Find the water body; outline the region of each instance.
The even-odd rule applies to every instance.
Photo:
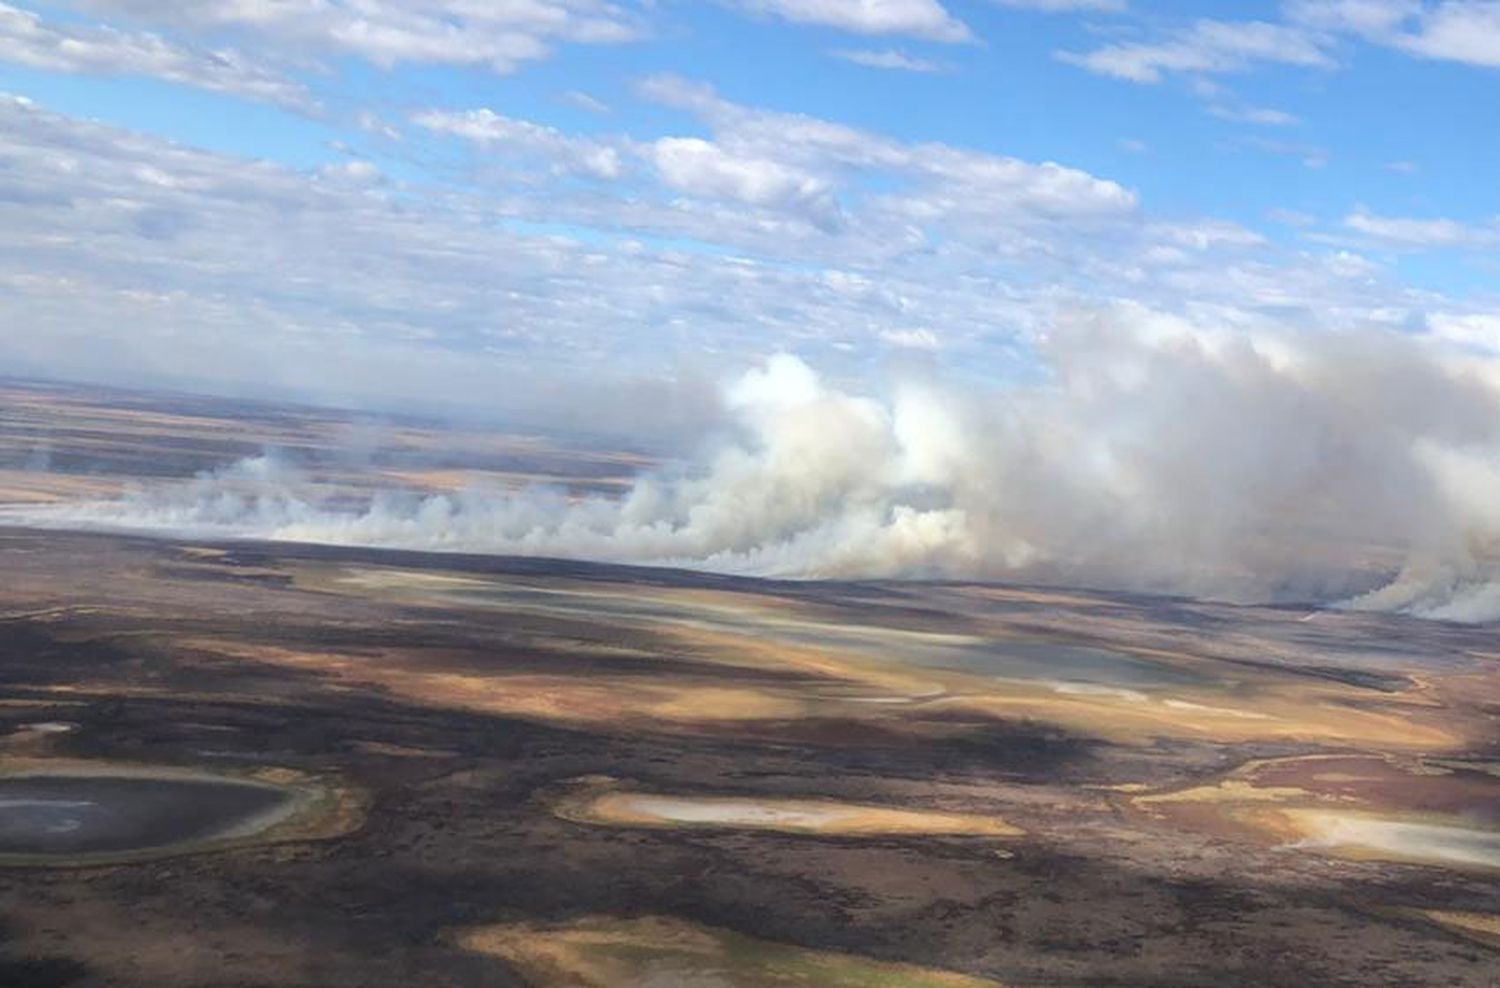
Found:
[[[226,779],[201,778],[62,775],[0,777],[0,855],[70,858],[138,852],[246,835],[264,829],[286,818],[297,808],[295,793],[272,786]]]
[[[1106,685],[1115,687],[1162,688],[1218,685],[1218,680],[1197,670],[1109,648],[1044,641],[1016,641],[1005,640],[951,652],[939,657],[936,664],[1000,678],[1031,680],[1060,680],[1065,682]]]

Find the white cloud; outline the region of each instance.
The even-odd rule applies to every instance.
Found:
[[[670,187],[693,194],[713,198],[727,198],[758,206],[785,209],[804,214],[820,225],[832,227],[839,222],[839,210],[827,181],[769,159],[736,155],[711,142],[696,138],[662,138],[652,145],[652,159],[662,178]]]
[[[751,252],[770,261],[881,265],[942,240],[956,250],[1052,253],[1040,250],[1037,241],[1050,228],[1062,237],[1073,222],[1093,232],[1110,223],[1132,222],[1135,194],[1116,183],[1052,163],[1035,163],[942,144],[904,144],[864,131],[808,117],[752,109],[723,100],[710,88],[673,77],[656,77],[642,84],[643,95],[690,111],[706,123],[709,135],[675,135],[645,142],[624,134],[583,137],[485,110],[429,110],[412,118],[423,128],[459,136],[486,152],[466,162],[467,178],[506,196],[507,206],[530,219],[699,241]],[[558,195],[546,190],[536,171],[618,178],[620,190],[607,196]],[[509,193],[523,186],[532,194],[525,199]]]
[[[1379,36],[1394,30],[1404,21],[1422,10],[1421,0],[1291,0],[1284,4],[1289,19],[1314,28],[1345,32],[1366,36]]]
[[[1500,240],[1500,224],[1491,223],[1487,226],[1477,226],[1446,218],[1416,218],[1381,216],[1360,207],[1345,218],[1344,225],[1349,229],[1392,246],[1415,248],[1469,247],[1493,244]]]
[[[1500,3],[1495,0],[1448,0],[1424,12],[1416,32],[1399,36],[1395,44],[1409,52],[1429,58],[1454,61],[1490,68],[1500,67]]]
[[[1234,122],[1248,123],[1253,125],[1282,127],[1296,125],[1300,120],[1294,115],[1278,109],[1238,104],[1211,104],[1208,112],[1217,117]]]
[[[1318,170],[1327,166],[1330,155],[1326,149],[1317,145],[1268,139],[1261,137],[1248,137],[1238,141],[1236,145],[1270,154],[1296,158],[1308,169]]]
[[[1205,19],[1161,30],[1156,37],[1141,41],[1117,41],[1089,51],[1059,50],[1054,57],[1094,73],[1140,84],[1158,84],[1170,75],[1183,74],[1210,114],[1227,120],[1260,126],[1285,127],[1300,123],[1298,116],[1284,110],[1239,102],[1207,76],[1253,70],[1269,64],[1324,69],[1340,68],[1340,55],[1351,39],[1397,50],[1416,57],[1459,62],[1480,67],[1500,68],[1500,0],[1283,0],[1284,21],[1232,21]],[[1328,158],[1322,153],[1300,155],[1309,167],[1321,168]]]
[[[936,351],[942,346],[937,335],[928,328],[913,328],[911,329],[893,329],[884,331],[880,334],[882,339],[894,346],[907,349]]]
[[[602,115],[611,112],[609,105],[595,97],[585,92],[577,90],[570,90],[562,93],[560,98],[565,102],[577,108],[588,112]]]
[[[297,50],[316,59],[348,54],[381,66],[420,64],[480,66],[502,73],[547,56],[558,43],[615,44],[640,37],[644,30],[636,16],[605,0],[534,0],[488,3],[461,0],[277,0],[268,3],[239,0],[71,0],[77,6],[179,31],[217,35],[227,32],[263,42],[275,58]]]
[[[1435,304],[1340,265],[1279,256],[1250,228],[1199,218],[1164,221],[1144,215],[1131,189],[1077,169],[944,144],[902,141],[835,122],[736,104],[681,78],[656,78],[643,91],[692,113],[704,134],[651,139],[564,131],[486,111],[421,111],[396,155],[424,130],[451,134],[473,150],[439,157],[442,183],[412,184],[405,169],[376,170],[353,148],[343,162],[298,170],[202,152],[48,112],[21,100],[0,101],[0,158],[8,165],[0,210],[0,269],[11,332],[0,331],[0,364],[11,370],[294,392],[327,400],[530,401],[526,380],[495,385],[507,367],[569,367],[574,374],[626,372],[669,351],[735,361],[775,345],[834,361],[884,348],[926,346],[929,331],[952,361],[1022,361],[1025,346],[1063,313],[1119,297],[1226,327],[1292,321],[1310,328],[1362,325],[1376,312],[1416,312]]]
[[[1125,11],[1128,7],[1126,0],[991,0],[992,3],[1005,7],[1051,13],[1076,12],[1106,12],[1113,13]]]
[[[920,73],[935,73],[947,71],[948,67],[938,62],[914,57],[893,49],[874,50],[866,49],[836,49],[829,51],[830,55],[841,60],[866,67],[890,70],[908,71]]]
[[[1427,327],[1436,337],[1500,353],[1500,313],[1488,312],[1470,312],[1466,313],[1438,312],[1427,317]]]
[[[1201,99],[1210,115],[1234,122],[1263,126],[1285,127],[1297,124],[1301,121],[1295,115],[1278,109],[1253,105],[1242,100],[1222,84],[1212,79],[1199,76],[1189,79],[1189,87],[1192,93]]]
[[[560,169],[605,179],[617,178],[621,171],[620,153],[617,148],[603,142],[565,135],[553,128],[500,115],[487,108],[465,111],[428,110],[414,115],[411,121],[431,131],[458,136],[482,145],[502,145],[517,151],[541,155],[549,159]]]
[[[865,35],[899,35],[946,42],[968,41],[973,37],[967,26],[955,18],[936,0],[739,0],[735,5],[752,12],[801,24],[825,26]]]
[[[648,79],[642,88],[645,96],[693,111],[710,123],[719,144],[737,154],[763,158],[820,174],[878,174],[901,179],[905,190],[881,195],[872,204],[908,223],[951,222],[991,228],[999,221],[1020,222],[1071,217],[1076,219],[1128,215],[1137,206],[1134,193],[1115,182],[1051,162],[1033,163],[1001,155],[936,143],[902,143],[873,133],[801,115],[754,110],[721,99],[709,88],[667,76]]]
[[[1150,234],[1155,238],[1180,246],[1202,251],[1222,247],[1249,247],[1260,246],[1266,242],[1264,236],[1240,224],[1222,220],[1205,220],[1194,223],[1154,223],[1149,229]]]
[[[10,371],[292,393],[324,400],[396,402],[415,398],[482,405],[504,400],[522,408],[537,395],[523,386],[559,366],[587,374],[621,374],[649,355],[693,341],[692,353],[754,354],[774,345],[826,351],[853,340],[866,351],[885,329],[930,325],[1013,333],[1033,319],[1007,288],[976,269],[960,286],[933,276],[926,264],[888,265],[874,251],[888,235],[884,228],[795,265],[806,223],[774,225],[758,207],[733,200],[723,207],[684,192],[682,202],[663,203],[636,190],[617,198],[586,195],[565,178],[533,195],[467,192],[375,182],[363,166],[306,172],[206,153],[44,111],[23,100],[0,99],[0,160],[7,162],[6,193],[0,200],[0,278],[6,285],[10,332],[0,332],[0,363]],[[730,170],[725,192],[774,199],[803,185],[755,184]],[[525,380],[498,387],[507,367],[526,367]],[[849,262],[873,264],[870,278],[845,270]],[[973,332],[954,329],[951,338],[960,349]],[[678,236],[699,241],[695,250],[677,249]],[[554,231],[566,226],[583,228],[578,237]],[[320,369],[338,364],[336,380]]]
[[[1340,250],[1323,256],[1318,259],[1325,269],[1336,276],[1344,278],[1368,280],[1377,274],[1381,269],[1380,265],[1361,255],[1348,250]]]
[[[1436,4],[1419,0],[1299,0],[1288,5],[1289,18],[1308,27],[1349,34],[1420,57],[1459,62],[1486,68],[1500,67],[1500,3],[1495,0],[1439,0]]]
[[[1293,209],[1277,207],[1270,209],[1267,213],[1267,218],[1273,222],[1287,226],[1302,228],[1314,225],[1318,221],[1315,216],[1307,212]]]
[[[49,24],[35,14],[0,1],[0,61],[48,71],[116,76],[138,75],[272,103],[295,109],[311,109],[312,99],[300,84],[253,64],[240,53],[230,49],[208,49],[179,45],[152,33],[122,31],[107,27]]]
[[[358,183],[378,182],[383,178],[380,169],[371,162],[357,159],[329,165],[323,167],[322,174],[330,178]]]
[[[6,283],[8,331],[0,331],[0,363],[11,373],[33,371],[156,383],[187,380],[219,387],[287,390],[327,400],[397,402],[419,397],[444,402],[494,403],[507,365],[528,369],[498,395],[522,408],[537,395],[525,385],[559,366],[621,374],[655,330],[672,338],[674,320],[688,319],[693,333],[731,350],[760,349],[766,339],[815,339],[855,322],[883,325],[879,294],[834,296],[816,273],[797,273],[729,257],[583,242],[555,235],[514,233],[505,227],[509,218],[544,218],[564,195],[537,214],[506,200],[375,184],[363,166],[306,172],[197,151],[41,110],[26,101],[0,98],[0,160],[6,161],[6,192],[0,202],[0,280]],[[918,285],[902,289],[938,319],[952,318],[942,297]]]
[[[390,141],[400,141],[404,138],[399,130],[372,111],[364,110],[357,114],[354,121],[359,130],[367,134],[375,135]]]
[[[1268,22],[1230,22],[1204,19],[1155,43],[1118,43],[1087,52],[1059,52],[1058,58],[1092,72],[1138,83],[1158,83],[1169,72],[1220,73],[1244,71],[1264,62],[1330,69],[1336,64],[1317,38],[1296,27]]]

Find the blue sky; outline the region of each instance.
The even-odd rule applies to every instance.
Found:
[[[1125,323],[1329,332],[1393,328],[1487,349],[1500,344],[1500,2],[1488,0],[1298,0],[1209,4],[1136,0],[776,0],[638,4],[600,0],[206,0],[188,5],[157,0],[0,1],[0,257],[0,359],[16,372],[283,391],[334,400],[482,401],[536,374],[667,374],[752,360],[785,348],[849,374],[913,355],[998,379],[1025,371],[1027,349],[1059,322],[1102,311]]]

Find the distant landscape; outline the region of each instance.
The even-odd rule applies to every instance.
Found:
[[[1391,615],[982,582],[781,580],[546,559],[11,528],[0,533],[0,718],[3,722],[0,912],[7,918],[0,971],[16,985],[374,984],[621,985],[907,985],[1491,984],[1500,918],[1493,878],[1500,865],[1500,655],[1490,629]],[[108,497],[167,473],[184,478],[268,444],[304,460],[333,497],[358,498],[368,477],[430,491],[454,472],[504,485],[543,476],[581,496],[641,468],[635,458],[513,438],[439,438],[413,425],[390,425],[350,473],[324,443],[352,426],[324,413],[13,385],[5,435],[11,504]]]
[[[1500,988],[1500,0],[0,0],[0,988]]]

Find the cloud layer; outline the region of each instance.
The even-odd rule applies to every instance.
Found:
[[[526,63],[546,57],[557,43],[608,44],[634,40],[643,29],[636,14],[603,0],[529,0],[523,3],[477,3],[470,0],[433,0],[417,3],[406,0],[277,0],[273,4],[235,0],[196,0],[187,4],[163,0],[75,0],[71,5],[85,11],[152,25],[169,25],[178,32],[212,40],[231,33],[275,61],[286,62],[298,54],[313,59],[346,54],[385,68],[403,64],[474,66],[506,74]]]

